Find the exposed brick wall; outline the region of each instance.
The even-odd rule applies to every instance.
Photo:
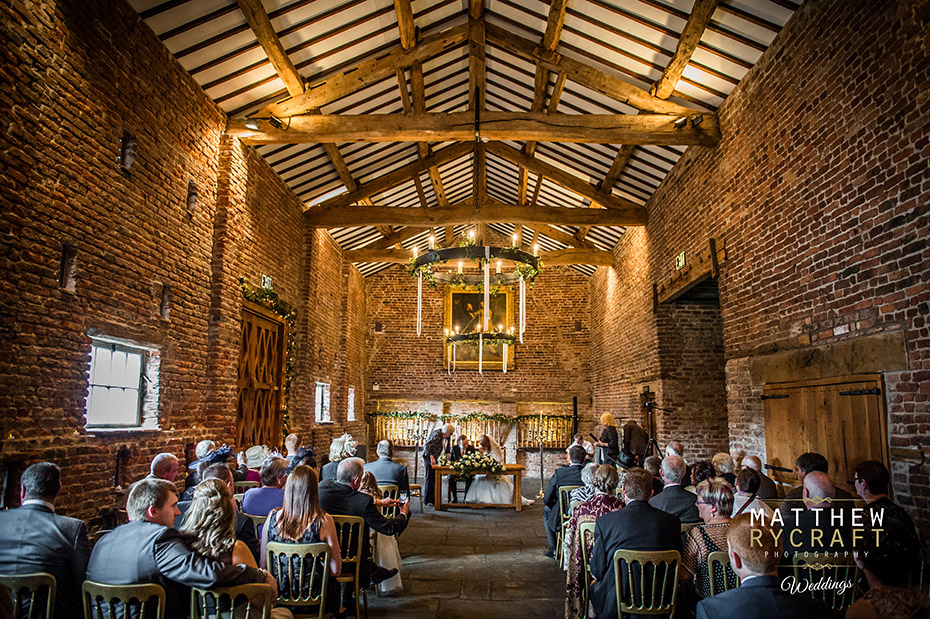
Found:
[[[719,278],[731,450],[765,453],[760,386],[751,384],[749,359],[764,352],[823,344],[886,330],[905,330],[909,371],[886,373],[890,443],[896,447],[920,447],[925,454],[922,465],[892,459],[895,493],[925,527],[930,521],[928,448],[921,427],[930,421],[930,329],[927,324],[930,221],[930,185],[927,101],[929,57],[926,3],[818,0],[805,3],[718,112],[724,137],[716,148],[690,148],[648,203],[649,216],[640,258],[648,261],[647,284],[669,276],[676,253],[702,250],[710,236],[726,242],[728,255]],[[597,274],[592,281],[592,307],[611,282],[641,277],[643,269],[621,246],[617,251],[619,275]],[[621,316],[642,310],[648,290],[611,303],[604,314]],[[622,387],[594,380],[594,399],[620,397]],[[647,319],[637,324],[638,338],[645,341],[656,333],[656,325]],[[592,366],[603,365],[603,347],[593,335]]]
[[[293,426],[313,438],[312,381],[326,378],[334,384],[334,423],[325,432],[341,431],[345,420],[343,383],[355,380],[363,403],[364,281],[324,232],[306,232],[298,200],[252,149],[222,137],[227,120],[125,2],[114,0],[74,5],[28,2],[0,6],[0,53],[3,57],[0,147],[0,267],[8,284],[0,289],[0,452],[5,467],[49,458],[63,466],[64,492],[59,504],[65,513],[91,519],[117,498],[113,490],[118,453],[124,451],[116,484],[124,486],[143,475],[153,454],[167,450],[184,459],[186,448],[204,437],[230,441],[235,420],[237,362],[241,308],[240,277],[257,287],[261,273],[271,276],[278,294],[299,309],[298,371],[317,365],[317,350],[326,350],[327,364],[295,382],[291,405]],[[134,340],[159,348],[161,360],[158,431],[87,433],[83,425],[91,335],[97,333]],[[57,280],[63,243],[78,248],[75,292],[60,290]],[[116,163],[124,129],[138,137],[137,161],[127,174]],[[160,318],[161,290],[166,283],[173,289],[169,320]],[[197,185],[198,203],[191,215],[185,202],[189,180]],[[337,372],[333,360],[338,350],[343,357]],[[364,423],[351,428],[364,435]]]

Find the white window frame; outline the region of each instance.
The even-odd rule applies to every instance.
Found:
[[[121,340],[93,337],[88,372],[88,388],[85,403],[85,427],[89,430],[128,430],[157,429],[157,405],[158,375],[160,360],[156,350]],[[106,371],[94,365],[102,362],[99,351],[107,351],[111,355],[116,352],[126,354],[125,363],[129,363],[131,358],[137,358],[139,366],[137,380],[122,380],[114,379],[112,366]],[[107,396],[118,391],[124,392],[135,392],[135,398],[128,398],[118,416],[104,421],[97,419],[92,411],[102,394],[106,392]]]
[[[331,386],[329,383],[317,382],[315,392],[315,419],[316,423],[332,423],[330,402]]]
[[[355,387],[348,387],[347,404],[347,422],[353,422],[357,421],[356,417],[355,406]]]

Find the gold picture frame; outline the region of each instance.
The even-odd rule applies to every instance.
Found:
[[[476,331],[475,327],[482,323],[483,292],[472,286],[446,286],[444,298],[444,332],[452,333],[458,327],[460,333],[470,333]],[[514,292],[512,287],[502,286],[498,292],[490,296],[491,314],[490,332],[496,332],[501,325],[505,333],[514,323]],[[478,370],[478,347],[467,344],[456,344],[455,370]],[[503,344],[498,345],[484,345],[482,356],[482,370],[503,370]],[[444,344],[443,353],[443,369],[449,369],[452,358],[452,344]],[[515,346],[507,346],[507,365],[508,371],[515,369]]]

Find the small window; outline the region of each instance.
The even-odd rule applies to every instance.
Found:
[[[315,411],[315,419],[317,423],[328,423],[332,422],[330,408],[330,384],[318,382],[316,384]]]
[[[347,406],[347,421],[352,422],[356,421],[355,406],[355,387],[348,387]]]
[[[153,409],[154,391],[146,391],[147,373],[157,371],[157,352],[124,344],[98,339],[93,339],[89,372],[89,386],[86,404],[86,427],[91,428],[137,428],[143,426],[144,413]]]

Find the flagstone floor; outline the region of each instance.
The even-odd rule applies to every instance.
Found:
[[[546,546],[541,500],[517,513],[512,509],[493,508],[479,509],[451,509],[439,513],[425,506],[422,515],[415,499],[412,522],[398,540],[403,561],[402,574],[403,592],[393,597],[378,597],[369,591],[369,617],[454,619],[460,617],[477,618],[504,617],[511,619],[564,617],[564,574],[553,560],[542,556]],[[522,481],[524,497],[533,498],[540,487],[538,479],[526,478]]]

